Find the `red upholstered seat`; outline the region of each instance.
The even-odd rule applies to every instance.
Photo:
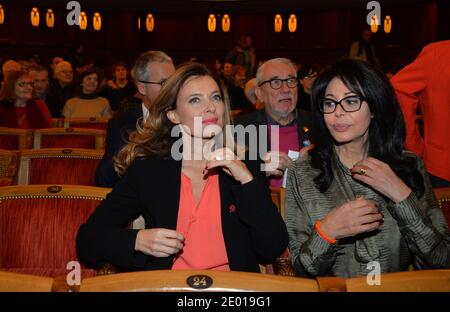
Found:
[[[53,277],[67,274],[67,263],[71,261],[78,261],[75,242],[76,234],[80,225],[85,222],[110,189],[96,187],[63,185],[59,186],[41,185],[31,186],[12,186],[0,188],[0,235],[2,243],[0,250],[0,270],[4,270],[16,272],[49,276]],[[84,276],[92,276],[95,272],[83,270]]]
[[[21,155],[18,177],[18,184],[65,184],[88,185],[95,185],[95,172],[99,162],[103,155],[103,150],[79,149],[63,149],[54,148],[50,149],[24,150]]]
[[[42,138],[40,148],[62,148],[66,147],[75,148],[90,148],[95,149],[95,137],[91,136],[79,135],[66,136],[54,135],[47,135]]]
[[[33,147],[36,149],[43,148],[55,148],[59,147],[76,148],[103,149],[105,142],[105,130],[97,129],[73,128],[50,128],[46,129],[39,129],[35,130]]]
[[[109,118],[101,118],[92,117],[88,118],[68,118],[64,119],[64,126],[67,127],[78,128],[99,129],[107,129]]]
[[[32,130],[20,129],[12,128],[0,127],[0,149],[13,150],[18,150],[28,148],[30,148],[32,144],[32,138],[33,132]]]
[[[0,149],[0,186],[6,186],[14,184],[17,171],[18,168],[19,152]]]

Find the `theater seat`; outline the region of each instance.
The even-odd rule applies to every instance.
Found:
[[[33,149],[48,148],[54,148],[59,147],[66,148],[80,148],[99,149],[103,149],[105,144],[105,130],[97,129],[73,128],[49,128],[45,129],[36,129],[34,132]]]
[[[278,275],[289,276],[295,276],[295,273],[292,267],[291,260],[291,256],[288,247],[281,256],[274,261],[273,265],[273,269],[274,273]],[[270,189],[272,201],[273,201],[282,217],[284,219],[285,214],[285,210],[286,192],[285,188],[275,188],[271,187]]]
[[[82,149],[74,148],[49,148],[47,149],[23,150],[20,159],[20,164],[18,172],[18,185],[33,184],[60,184],[95,185],[95,172],[98,165],[103,156],[103,150]]]
[[[170,292],[187,291],[229,291],[236,292],[249,291],[272,292],[318,292],[319,288],[316,280],[312,279],[290,277],[233,271],[229,272],[211,271],[169,270],[159,270],[155,271],[148,271],[127,273],[99,276],[83,279],[80,288],[80,292],[94,292],[103,291],[107,292],[122,291]]]
[[[284,187],[279,188],[275,188],[271,187],[270,189],[271,195],[272,200],[277,207],[279,212],[281,215],[284,220],[285,212],[286,191]]]
[[[0,186],[6,186],[14,184],[18,167],[19,157],[19,152],[15,151],[4,150],[0,149]]]
[[[18,150],[22,149],[31,148],[32,144],[33,130],[0,127],[0,149],[13,150]]]
[[[79,128],[100,129],[107,129],[108,122],[110,118],[104,118],[90,117],[88,118],[65,118],[64,121],[64,127],[66,128],[70,127],[75,128]]]
[[[30,185],[28,186],[6,186],[0,188],[0,235],[1,239],[0,258],[0,270],[55,277],[67,273],[67,264],[71,261],[78,261],[75,245],[75,239],[79,226],[85,222],[103,198],[109,193],[111,189],[86,186],[60,185]],[[95,275],[95,271],[83,269],[81,272],[82,276]]]
[[[38,276],[8,272],[0,271],[0,292],[48,292],[52,291],[53,282],[53,278]]]
[[[433,190],[439,203],[439,205],[442,210],[447,222],[447,223],[450,228],[450,187],[447,187],[443,188],[437,188]]]
[[[345,280],[347,292],[450,292],[450,270],[423,270],[421,271],[415,271],[392,273],[388,273],[380,275],[380,285],[369,285],[365,276]]]

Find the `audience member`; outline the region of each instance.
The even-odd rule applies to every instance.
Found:
[[[255,110],[259,110],[264,108],[264,104],[258,99],[255,92],[257,85],[256,78],[252,78],[245,84],[244,91],[246,98],[251,102],[255,109]]]
[[[45,103],[40,100],[33,100],[33,81],[27,72],[20,70],[11,72],[7,75],[0,91],[0,126],[4,127],[30,129],[45,128],[52,127],[52,122],[50,114]]]
[[[271,177],[270,182],[272,187],[278,187],[282,186],[284,172],[287,167],[293,160],[288,156],[289,151],[299,152],[299,150],[311,144],[309,132],[310,124],[310,113],[297,109],[298,81],[295,65],[289,59],[281,58],[276,58],[267,61],[259,67],[256,76],[257,86],[255,91],[258,98],[264,105],[264,109],[243,116],[237,119],[235,124],[244,126],[253,125],[257,127],[258,145],[258,150],[262,149],[261,144],[261,140],[265,141],[269,152],[264,156],[262,160],[267,163],[278,163],[278,167],[266,171],[266,174]],[[272,140],[272,126],[278,126],[278,140]],[[267,126],[266,131],[260,133],[261,126]],[[265,135],[264,139],[259,137]]]
[[[128,143],[128,137],[130,132],[135,131],[137,122],[145,122],[148,116],[148,110],[154,101],[166,80],[176,71],[171,58],[163,52],[159,51],[149,51],[140,55],[136,61],[133,71],[133,77],[138,91],[141,95],[142,99],[139,106],[131,105],[128,109],[124,109],[108,122],[105,153],[96,171],[96,185],[104,187],[113,187],[118,180],[118,176],[113,167],[113,159],[122,147]]]
[[[352,44],[350,49],[349,56],[351,59],[355,59],[375,64],[379,63],[377,58],[376,58],[374,46],[372,40],[372,34],[371,30],[366,28],[362,31],[360,39]]]
[[[356,276],[365,276],[379,266],[381,273],[409,270],[411,263],[417,269],[450,268],[450,234],[443,214],[434,195],[423,162],[414,154],[404,151],[405,129],[402,114],[389,81],[382,72],[368,63],[355,60],[345,60],[337,63],[327,72],[319,76],[313,87],[312,98],[316,139],[314,148],[310,152],[310,157],[303,161],[296,161],[289,169],[286,197],[286,222],[290,238],[290,248],[294,270],[298,275],[307,277],[330,276],[349,278]]]
[[[2,72],[4,81],[6,77],[10,72],[16,71],[19,71],[23,69],[21,67],[16,61],[12,60],[7,60],[2,66]]]
[[[136,93],[136,88],[133,82],[128,79],[128,74],[126,66],[123,62],[113,64],[113,79],[108,80],[106,86],[105,90],[105,94],[109,101],[112,110],[117,111],[123,99]]]
[[[255,66],[256,60],[254,49],[252,45],[252,38],[249,34],[245,34],[240,37],[237,45],[226,56],[225,61],[234,65],[238,65],[244,67],[246,71],[246,80],[251,79],[254,75]]]
[[[29,70],[29,74],[33,82],[33,98],[39,100],[46,101],[47,94],[49,87],[49,82],[48,69],[40,65],[36,65],[36,66],[30,68]]]
[[[259,262],[272,261],[286,249],[288,239],[285,225],[271,199],[270,193],[257,161],[240,161],[230,148],[214,145],[218,141],[230,142],[232,136],[224,127],[230,124],[229,110],[225,88],[221,80],[204,65],[197,63],[188,63],[179,68],[163,87],[158,97],[149,109],[149,117],[143,126],[130,136],[130,142],[119,153],[116,166],[123,176],[108,196],[80,229],[77,238],[77,247],[80,258],[90,264],[98,266],[108,263],[125,270],[164,269],[184,270],[189,269],[206,270],[259,272]],[[140,230],[130,230],[125,227],[140,213],[144,216],[148,228]],[[174,145],[181,140],[183,151],[174,152]],[[181,138],[171,136],[175,126],[181,134]],[[196,118],[200,118],[200,127],[194,126],[197,122]],[[211,153],[203,154],[206,149]]]
[[[75,85],[73,82],[73,71],[72,66],[69,62],[63,61],[55,65],[54,74],[54,79],[50,85],[48,93],[46,102],[53,118],[62,118],[62,109],[68,99],[74,96],[75,92]]]
[[[231,78],[228,82],[225,82],[229,94],[230,100],[230,106],[232,110],[241,110],[250,111],[254,108],[247,99],[243,88],[246,82],[245,69],[244,67],[238,65],[234,67],[234,72]]]
[[[312,86],[318,76],[319,72],[319,67],[316,63],[311,65],[303,65],[298,72],[298,76],[300,83],[298,93],[299,91],[297,106],[302,109],[307,111],[311,111],[311,92]]]
[[[418,57],[410,64],[396,74],[391,81],[402,109],[406,124],[406,149],[414,152],[423,158],[430,176],[433,187],[450,187],[450,74],[450,40],[430,44],[424,48]],[[420,106],[424,130],[423,138],[416,123],[416,111]]]
[[[65,118],[88,118],[92,117],[101,118],[108,118],[112,116],[111,108],[107,99],[98,95],[99,77],[98,73],[96,69],[92,69],[81,73],[79,78],[80,84],[80,91],[77,96],[69,99],[66,102],[62,113]]]

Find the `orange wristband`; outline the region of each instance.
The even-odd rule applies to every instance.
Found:
[[[331,244],[336,244],[337,242],[337,240],[336,239],[332,239],[325,234],[320,227],[321,226],[321,222],[319,219],[315,224],[315,228],[317,232],[318,232],[321,237]]]

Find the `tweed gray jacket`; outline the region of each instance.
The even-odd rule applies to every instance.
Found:
[[[404,200],[397,204],[387,199],[377,192],[353,179],[349,170],[341,163],[335,154],[332,158],[332,170],[334,177],[332,184],[325,193],[321,193],[316,187],[313,180],[320,171],[311,167],[310,159],[294,162],[289,169],[286,193],[286,222],[290,240],[289,245],[292,257],[292,263],[296,274],[307,277],[328,276],[336,276],[346,278],[369,274],[378,263],[382,273],[408,270],[410,264],[419,269],[450,268],[450,234],[443,214],[434,195],[422,161],[413,154],[406,152],[410,156],[415,157],[418,168],[424,176],[425,186],[425,194],[419,199],[413,192]],[[316,221],[323,219],[330,210],[356,198],[361,195],[377,202],[384,216],[384,223],[376,230],[339,240],[337,244],[330,244],[317,233],[314,227]]]

